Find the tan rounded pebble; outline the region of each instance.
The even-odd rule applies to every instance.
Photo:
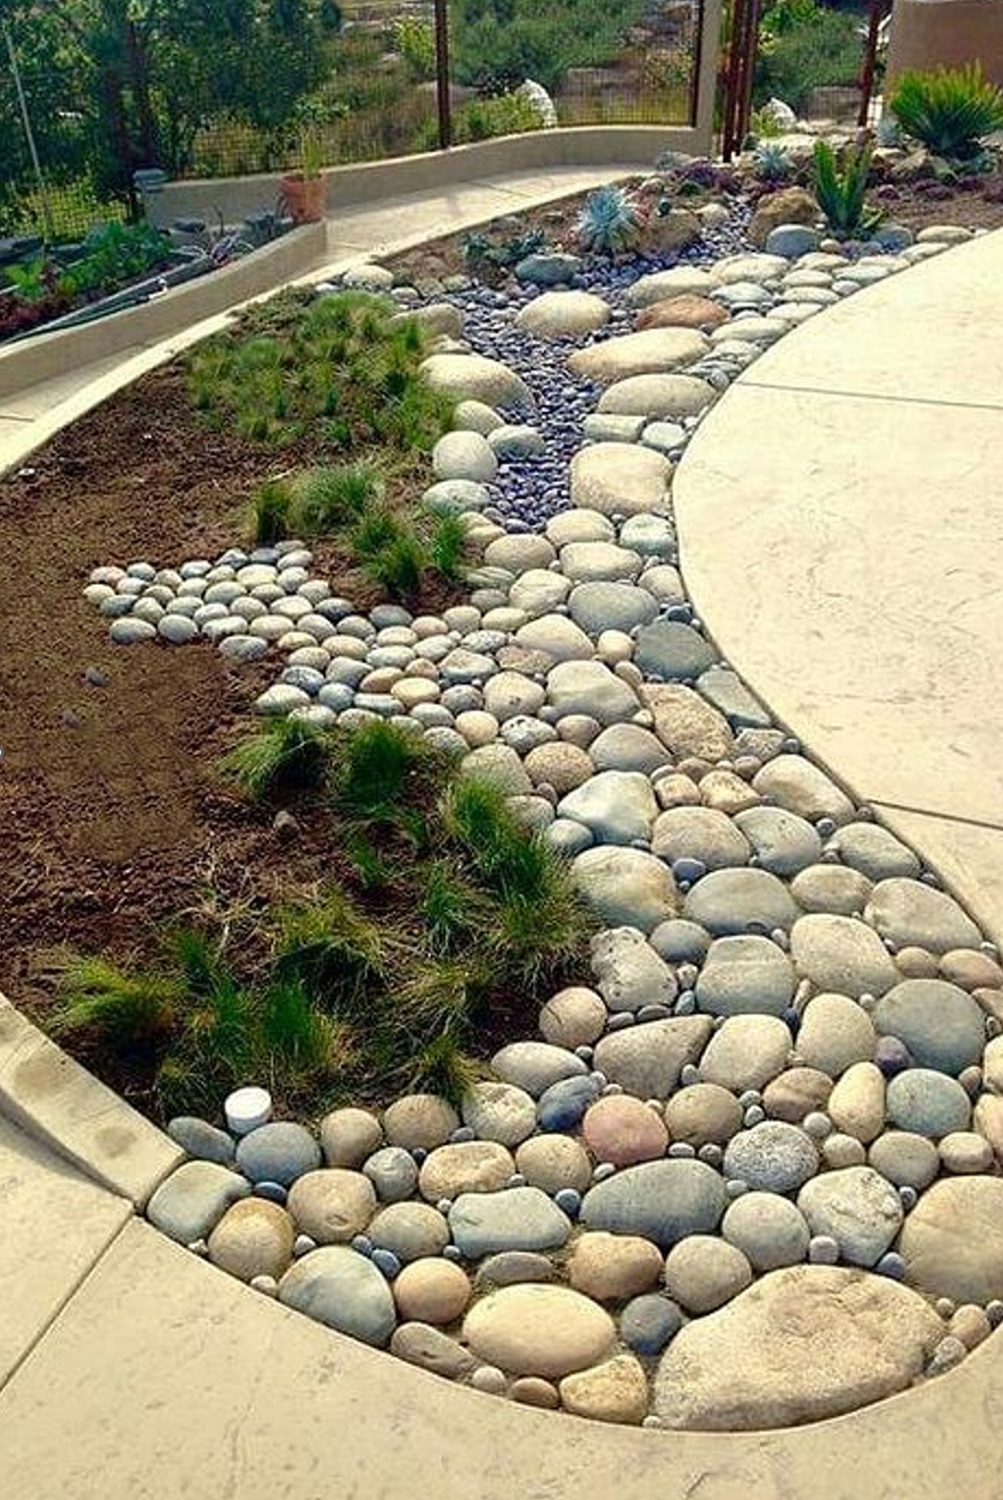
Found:
[[[742,1128],[743,1118],[742,1108],[733,1094],[721,1086],[710,1083],[698,1083],[681,1089],[665,1105],[664,1116],[671,1140],[691,1144],[695,1150],[706,1144],[724,1145]]]
[[[516,1169],[514,1160],[506,1148],[493,1141],[472,1141],[441,1146],[430,1153],[423,1163],[419,1176],[419,1188],[424,1198],[433,1203],[444,1198],[452,1199],[464,1192],[495,1192],[504,1187]]]
[[[580,1192],[585,1191],[591,1181],[592,1167],[588,1155],[578,1141],[567,1135],[546,1133],[531,1137],[518,1147],[515,1156],[516,1168],[529,1185],[537,1187],[548,1193],[554,1193],[563,1188],[572,1188]]]
[[[562,1406],[569,1412],[595,1420],[633,1425],[639,1425],[648,1412],[648,1383],[643,1367],[633,1355],[620,1354],[600,1366],[569,1375],[559,1383]]]
[[[655,784],[656,797],[662,809],[669,810],[675,807],[701,805],[701,795],[699,786],[689,776],[674,773],[660,777]]]
[[[866,1144],[874,1140],[884,1127],[886,1085],[884,1076],[874,1063],[860,1062],[852,1065],[837,1082],[829,1097],[826,1110],[838,1130]]]
[[[412,1149],[416,1147],[430,1150],[445,1143],[460,1124],[457,1113],[446,1100],[430,1094],[415,1094],[403,1097],[392,1104],[384,1113],[383,1126],[389,1143]]]
[[[939,1170],[939,1154],[933,1142],[915,1133],[902,1131],[885,1131],[873,1142],[868,1153],[868,1163],[896,1186],[909,1186],[920,1192],[934,1180]]]
[[[437,1258],[423,1258],[405,1265],[393,1283],[393,1294],[400,1316],[404,1319],[436,1325],[449,1324],[461,1316],[469,1304],[471,1293],[470,1282],[462,1269],[452,1262]]]
[[[394,1356],[448,1379],[463,1378],[472,1372],[476,1363],[475,1358],[456,1341],[431,1325],[418,1322],[407,1322],[399,1325],[391,1337],[390,1351]]]
[[[973,1304],[964,1304],[955,1310],[950,1320],[949,1333],[960,1340],[968,1350],[972,1350],[984,1341],[993,1329],[983,1308]]]
[[[410,709],[420,703],[433,702],[438,700],[440,693],[439,685],[421,676],[397,679],[390,688],[391,693],[405,708]]]
[[[944,978],[969,991],[980,987],[997,988],[1003,986],[1003,969],[988,955],[976,950],[954,949],[942,955],[939,962],[940,972]]]
[[[521,1284],[502,1288],[474,1304],[463,1323],[463,1339],[477,1356],[516,1375],[536,1375],[555,1379],[598,1363],[613,1349],[617,1330],[611,1317],[593,1301],[568,1288],[543,1284]]]
[[[490,714],[480,710],[467,710],[456,716],[455,727],[471,748],[476,748],[492,743],[497,739],[499,731],[498,721]]]
[[[863,1165],[867,1159],[866,1149],[861,1141],[851,1136],[837,1132],[826,1137],[821,1146],[821,1154],[826,1167],[833,1170],[853,1166]]]
[[[763,1105],[769,1117],[798,1125],[809,1112],[824,1111],[833,1088],[833,1080],[821,1071],[813,1068],[799,1066],[787,1070],[769,1083],[764,1090]]]
[[[341,1168],[323,1168],[303,1174],[289,1189],[287,1205],[299,1231],[308,1235],[321,1245],[346,1243],[365,1229],[377,1208],[376,1194],[372,1183],[364,1174]]]
[[[994,1156],[993,1147],[987,1139],[975,1132],[960,1131],[951,1133],[941,1139],[938,1150],[945,1170],[955,1174],[987,1173],[992,1170]]]
[[[804,1063],[836,1079],[854,1063],[871,1060],[876,1040],[875,1029],[870,1017],[857,1002],[844,995],[821,993],[811,999],[804,1011],[797,1037],[797,1051]]]
[[[509,1397],[519,1403],[553,1411],[559,1407],[560,1401],[558,1390],[549,1382],[539,1377],[528,1376],[516,1379],[509,1389]]]
[[[524,761],[525,769],[535,785],[550,784],[562,795],[575,789],[595,775],[595,766],[586,751],[573,743],[558,741],[537,746],[529,752]]]
[[[495,1395],[504,1395],[507,1385],[507,1380],[503,1371],[494,1365],[482,1365],[473,1371],[470,1382],[472,1387],[480,1392]]]
[[[605,1004],[597,992],[587,987],[575,986],[559,991],[544,1004],[539,1014],[539,1027],[544,1039],[552,1044],[572,1050],[580,1046],[593,1044],[602,1035],[608,1015]]]
[[[213,1264],[246,1282],[262,1277],[280,1278],[291,1262],[295,1229],[289,1214],[281,1206],[253,1196],[233,1204],[214,1228],[208,1239],[208,1255]]]
[[[665,1263],[664,1282],[670,1296],[687,1311],[694,1314],[709,1313],[722,1306],[746,1288],[752,1280],[752,1271],[746,1256],[736,1247],[717,1237],[708,1235],[691,1235],[676,1244],[669,1253]]]
[[[731,816],[758,805],[761,801],[759,794],[753,790],[749,784],[732,772],[720,769],[713,769],[700,778],[700,800],[705,806],[721,811]]]
[[[359,1108],[341,1108],[333,1111],[323,1118],[320,1127],[320,1138],[325,1161],[329,1167],[358,1167],[382,1144],[383,1134],[379,1120],[372,1114]]]
[[[575,1243],[569,1263],[569,1277],[572,1288],[602,1302],[622,1301],[649,1290],[657,1284],[663,1265],[661,1253],[650,1241],[637,1236],[616,1235],[600,1231],[584,1233]]]
[[[564,714],[555,725],[560,740],[574,745],[585,750],[599,734],[602,727],[598,720],[587,714]]]
[[[938,960],[925,949],[912,945],[901,948],[895,955],[895,963],[902,975],[908,978],[935,978],[938,973]]]

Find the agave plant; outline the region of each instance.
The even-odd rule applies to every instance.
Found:
[[[767,140],[760,143],[753,153],[753,169],[757,178],[761,181],[771,183],[784,181],[791,175],[793,164],[789,152],[781,145],[774,141]]]
[[[814,192],[818,205],[830,228],[836,235],[848,237],[860,233],[867,234],[881,221],[881,210],[867,205],[866,198],[872,149],[868,145],[858,150],[847,146],[840,166],[832,146],[826,140],[817,140],[814,153]]]
[[[890,102],[891,110],[906,133],[920,141],[938,155],[963,161],[979,155],[983,138],[1003,128],[1003,91],[985,79],[978,62],[956,69],[940,68],[931,72],[906,71],[900,76]]]
[[[577,240],[586,251],[599,255],[613,255],[627,252],[637,247],[645,224],[644,212],[634,197],[622,188],[614,186],[603,186],[589,194],[579,214],[575,228]]]

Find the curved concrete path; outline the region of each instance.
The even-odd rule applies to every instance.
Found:
[[[1003,943],[1003,303],[1003,232],[997,230],[859,293],[792,332],[751,366],[702,424],[673,483],[683,569],[692,597],[723,651],[769,706],[832,771],[932,865],[997,941]]]
[[[1003,1491],[1003,1340],[998,1334],[940,1379],[856,1414],[802,1429],[738,1435],[637,1432],[531,1411],[452,1386],[321,1328],[222,1275],[159,1235],[135,1215],[178,1156],[174,1145],[0,1001],[0,1480],[12,1500],[316,1500],[333,1495],[377,1500],[411,1495],[419,1483],[432,1500],[750,1500],[998,1500]],[[999,549],[993,522],[996,460],[1003,451],[1002,349],[993,333],[993,283],[1003,266],[1003,237],[997,234],[858,297],[792,335],[714,409],[679,470],[677,496],[685,571],[711,627],[739,668],[812,747],[948,874],[982,919],[999,930],[988,851],[1003,847],[993,738],[1002,714],[994,632]]]

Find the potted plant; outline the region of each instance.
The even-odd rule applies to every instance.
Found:
[[[326,191],[326,184],[322,175],[323,149],[318,139],[313,136],[304,135],[301,139],[298,153],[300,165],[298,169],[284,175],[279,184],[281,198],[290,216],[297,225],[320,221],[324,216]]]

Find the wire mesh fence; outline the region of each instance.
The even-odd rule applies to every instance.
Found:
[[[209,178],[374,160],[433,150],[440,145],[437,9],[447,17],[451,145],[566,124],[686,124],[692,120],[703,0],[438,0],[289,0],[134,0],[5,0],[0,15],[6,18],[56,236],[78,238],[93,224],[134,213],[133,172],[158,166],[171,178]],[[42,224],[43,202],[18,104],[14,73],[0,49],[0,237],[31,232]]]

